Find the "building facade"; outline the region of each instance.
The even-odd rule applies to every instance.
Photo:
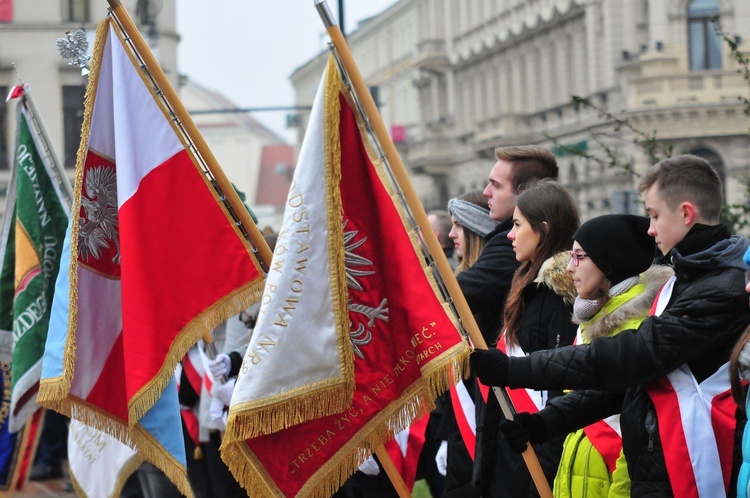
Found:
[[[381,111],[426,208],[443,207],[449,198],[485,185],[495,146],[533,144],[549,147],[558,155],[562,182],[575,194],[585,218],[608,212],[642,212],[634,195],[636,177],[606,163],[606,149],[615,151],[620,161],[639,174],[652,162],[639,143],[638,130],[650,135],[656,132],[657,142],[672,145],[674,154],[693,153],[709,159],[725,180],[728,202],[745,202],[745,193],[739,179],[750,174],[750,120],[739,97],[750,97],[750,84],[742,78],[728,45],[716,34],[712,18],[719,17],[722,28],[746,55],[750,49],[750,2],[738,0],[568,0],[401,0],[383,13],[364,22],[347,39],[366,82],[378,88]],[[310,104],[326,58],[322,54],[296,70],[292,77],[299,105]],[[631,124],[635,132],[604,117],[597,107]],[[572,102],[572,95],[587,99],[588,105]],[[585,154],[604,160],[586,159]]]
[[[73,178],[83,116],[83,106],[86,82],[79,68],[68,64],[59,54],[55,41],[80,29],[87,34],[90,54],[97,23],[107,16],[106,0],[0,0],[0,95],[6,95],[11,87],[20,83],[19,76],[29,87],[58,157],[65,166],[69,177]],[[121,0],[123,6],[136,23],[170,82],[180,95],[181,99],[226,175],[246,197],[248,205],[255,206],[264,146],[285,146],[284,141],[246,113],[218,112],[214,111],[236,109],[235,105],[219,94],[181,77],[178,71],[178,47],[180,38],[176,28],[176,0]],[[7,104],[0,100],[0,216],[4,210],[13,143],[15,135],[14,102]],[[266,213],[264,222],[276,226],[279,207],[271,205],[257,211]]]
[[[88,0],[38,0],[32,1],[4,0],[0,17],[0,94],[7,95],[9,89],[22,82],[28,85],[58,157],[72,178],[83,119],[83,104],[86,82],[79,67],[70,65],[59,54],[55,41],[80,29],[87,34],[90,53],[97,24],[107,15],[107,2]],[[175,0],[123,0],[122,4],[136,22],[170,81],[176,88],[179,81],[177,69],[177,49],[179,37],[175,29]],[[0,212],[4,209],[15,130],[15,102],[6,105],[3,101],[0,105]]]
[[[220,94],[188,80],[184,80],[180,85],[180,97],[183,104],[189,111],[192,118],[226,176],[245,197],[245,203],[252,208],[261,228],[270,227],[275,231],[280,230],[283,211],[294,167],[294,148],[246,112],[236,112],[237,106]],[[273,164],[267,164],[272,159]]]

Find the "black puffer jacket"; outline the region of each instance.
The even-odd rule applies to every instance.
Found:
[[[524,358],[511,358],[509,365],[509,386],[544,387],[571,389],[595,389],[611,391],[610,399],[589,399],[587,403],[598,406],[600,413],[611,411],[616,404],[618,390],[622,396],[621,424],[624,450],[632,483],[631,496],[671,496],[672,492],[659,437],[659,423],[670,424],[674,421],[657,421],[653,405],[643,385],[687,363],[698,383],[703,381],[728,360],[731,349],[750,321],[750,310],[744,282],[745,267],[742,256],[750,244],[745,237],[731,237],[725,227],[696,225],[669,255],[676,279],[670,301],[661,315],[648,317],[637,330],[624,331],[615,336],[594,339],[590,344],[535,353]]]
[[[502,315],[504,306],[514,273],[519,266],[512,248],[512,243],[507,237],[508,233],[512,227],[512,218],[497,226],[495,230],[486,236],[487,242],[480,256],[473,265],[459,274],[457,280],[480,330],[488,344],[494,344],[502,324]]]
[[[518,336],[521,348],[527,353],[555,348],[572,344],[578,327],[572,323],[572,304],[576,294],[571,275],[565,270],[571,256],[565,252],[556,255],[545,262],[536,281],[526,286],[523,292],[524,309],[519,326]],[[537,496],[536,488],[521,456],[512,451],[497,427],[504,417],[494,395],[490,393],[486,409],[482,433],[477,429],[477,438],[482,450],[477,453],[477,464],[481,470],[480,478],[481,496],[486,497],[520,497]],[[550,438],[534,448],[546,477],[551,486],[558,467],[565,435]],[[562,390],[549,390],[546,395],[551,399],[563,395]]]

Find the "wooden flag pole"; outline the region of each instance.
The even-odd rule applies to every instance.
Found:
[[[325,0],[314,0],[317,10],[338,53],[339,58],[351,81],[355,92],[370,122],[373,132],[381,147],[409,206],[418,224],[422,236],[437,265],[443,281],[454,302],[464,328],[468,333],[475,348],[487,350],[487,346],[455,277],[445,256],[418,197],[412,186],[407,173],[394,144],[381,118],[376,105],[361,74],[358,69],[346,42]],[[522,455],[540,495],[545,498],[552,498],[552,493],[546,478],[531,445],[527,445],[527,448]],[[514,410],[504,395],[499,396],[494,392],[506,417],[512,419]]]
[[[265,240],[233,187],[220,167],[217,161],[174,89],[129,15],[119,0],[107,0],[117,21],[128,36],[145,65],[149,73],[156,83],[179,121],[186,131],[189,138],[194,142],[195,150],[204,160],[206,166],[213,176],[221,190],[226,197],[235,214],[250,236],[250,241],[257,252],[258,261],[266,272],[270,266],[272,254]]]
[[[395,466],[384,446],[380,446],[375,452],[382,466],[398,494],[400,498],[411,498],[412,495],[402,477]]]

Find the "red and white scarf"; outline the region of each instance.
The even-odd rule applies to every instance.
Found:
[[[507,388],[507,391],[517,412],[522,412],[535,413],[542,409],[546,404],[548,397],[548,391],[545,390],[541,391],[525,388]],[[509,357],[523,357],[527,355],[520,346],[512,345],[508,344],[504,333],[502,340],[499,341],[497,347]]]
[[[736,407],[731,395],[727,362],[706,379],[698,384],[687,364],[644,386],[655,407],[659,424],[659,432],[670,482],[674,495],[681,497],[710,497],[725,496],[731,472],[735,423],[734,415]],[[671,278],[663,287],[653,305],[651,314],[658,316],[664,311],[672,293],[675,277]]]
[[[459,431],[466,446],[467,450],[473,461],[475,458],[476,436],[476,415],[475,404],[472,396],[465,387],[463,381],[460,381],[450,389],[451,402]]]

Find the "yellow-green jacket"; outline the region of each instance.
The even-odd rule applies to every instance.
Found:
[[[614,473],[610,473],[604,459],[581,429],[568,435],[564,443],[562,456],[555,480],[553,493],[556,498],[630,498],[630,483],[625,460],[621,451]],[[663,266],[653,266],[641,275],[639,282],[624,293],[609,299],[600,311],[589,320],[579,325],[584,344],[597,337],[612,336],[623,330],[634,329],[649,315],[651,305],[661,287],[673,275],[671,268]]]

